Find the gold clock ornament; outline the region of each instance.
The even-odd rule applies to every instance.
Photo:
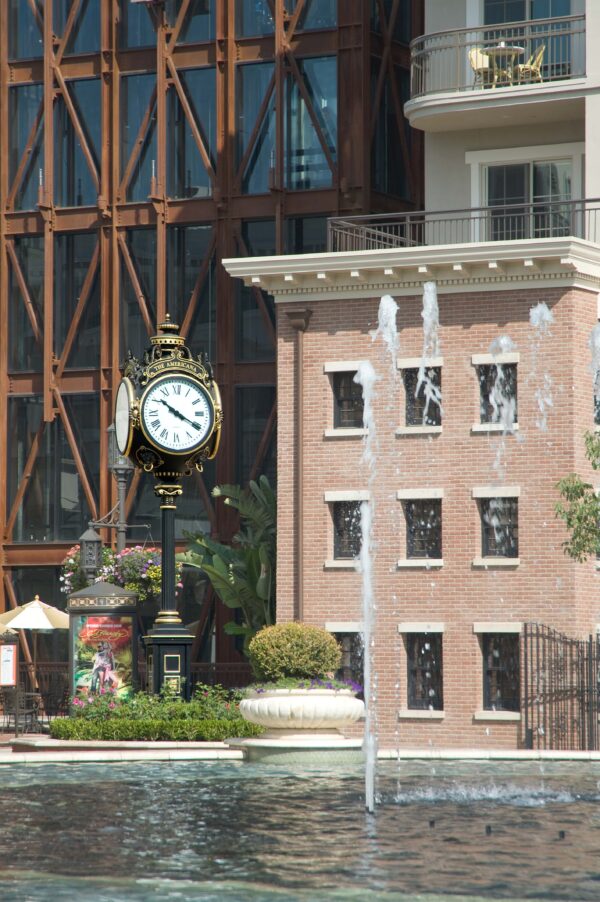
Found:
[[[171,322],[168,316],[159,326],[159,333],[150,339],[151,344],[141,362],[130,354],[124,368],[124,374],[117,391],[115,406],[115,434],[119,451],[147,472],[153,472],[160,479],[176,477],[193,469],[202,470],[204,461],[212,458],[217,454],[223,417],[219,390],[205,355],[194,357],[179,334],[179,326]]]

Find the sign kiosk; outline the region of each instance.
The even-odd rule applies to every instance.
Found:
[[[14,700],[15,736],[19,737],[19,696],[18,673],[18,634],[10,629],[0,635],[0,688],[11,688],[15,689]]]

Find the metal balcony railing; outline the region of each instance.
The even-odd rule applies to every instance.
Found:
[[[525,204],[514,204],[444,211],[427,211],[335,218],[328,219],[328,251],[334,252],[416,247],[573,236],[600,243],[600,198],[575,201],[548,201]]]
[[[414,40],[411,45],[411,99],[431,94],[461,91],[484,90],[529,84],[543,84],[585,76],[585,16],[579,15],[559,18],[540,19],[454,30],[424,35]]]

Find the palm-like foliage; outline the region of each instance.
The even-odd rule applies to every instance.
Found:
[[[233,538],[231,546],[219,543],[202,533],[189,535],[190,544],[186,552],[177,556],[179,561],[202,570],[206,574],[219,598],[228,607],[240,612],[242,622],[232,621],[225,625],[226,633],[244,636],[244,650],[255,633],[264,626],[275,623],[276,508],[276,496],[266,476],[261,476],[257,482],[251,481],[246,490],[237,485],[220,485],[213,489],[213,496],[224,498],[224,502],[239,511],[240,529]]]

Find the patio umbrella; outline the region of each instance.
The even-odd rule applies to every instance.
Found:
[[[10,627],[11,630],[28,629],[34,631],[34,653],[33,660],[35,676],[37,680],[36,664],[37,652],[37,632],[58,629],[69,629],[69,618],[68,614],[56,608],[41,601],[36,594],[33,601],[17,607],[0,615],[0,631],[4,627]]]

